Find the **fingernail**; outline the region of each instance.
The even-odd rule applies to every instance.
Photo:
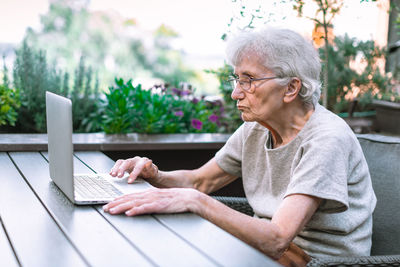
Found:
[[[129,210],[124,213],[128,216],[129,216],[133,213]]]
[[[111,208],[110,210],[109,208],[109,212],[113,213],[116,209],[115,208]]]

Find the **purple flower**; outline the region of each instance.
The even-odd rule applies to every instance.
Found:
[[[184,114],[183,111],[177,111],[173,114],[178,117],[183,117]]]
[[[223,104],[221,100],[216,100],[215,101],[214,100],[212,104],[214,105],[212,106],[223,106]]]
[[[212,122],[214,123],[218,121],[218,116],[214,114],[210,115],[208,119]]]
[[[192,102],[193,104],[197,104],[199,101],[199,99],[195,97],[195,98],[192,99]]]
[[[198,130],[201,130],[202,128],[202,124],[203,124],[200,120],[196,119],[192,119],[191,124],[193,125],[191,126]]]
[[[189,90],[183,90],[182,92],[181,90],[181,95],[184,96],[190,95],[191,91]]]
[[[171,90],[173,94],[180,96],[181,94],[181,90],[180,90],[177,88],[172,88]]]

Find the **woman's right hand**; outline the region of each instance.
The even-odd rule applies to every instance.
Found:
[[[117,161],[111,170],[110,173],[111,176],[121,178],[123,177],[125,172],[127,172],[130,174],[128,178],[128,183],[133,183],[138,176],[147,179],[156,179],[158,176],[158,167],[149,159],[145,157],[140,157],[136,156],[136,157],[124,160],[117,160]]]

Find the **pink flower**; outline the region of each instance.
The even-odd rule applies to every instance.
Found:
[[[214,114],[210,115],[208,119],[212,122],[214,123],[218,121],[218,116]]]
[[[173,114],[178,117],[183,117],[184,114],[183,111],[177,111]]]
[[[194,128],[198,130],[201,130],[202,128],[202,124],[203,124],[200,120],[196,119],[192,119],[191,123]]]

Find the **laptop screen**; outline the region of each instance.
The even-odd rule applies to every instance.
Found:
[[[64,193],[73,203],[74,197],[73,174],[73,155],[72,132],[72,102],[67,98],[46,91],[46,115],[47,123],[48,145],[50,177],[54,182]]]

